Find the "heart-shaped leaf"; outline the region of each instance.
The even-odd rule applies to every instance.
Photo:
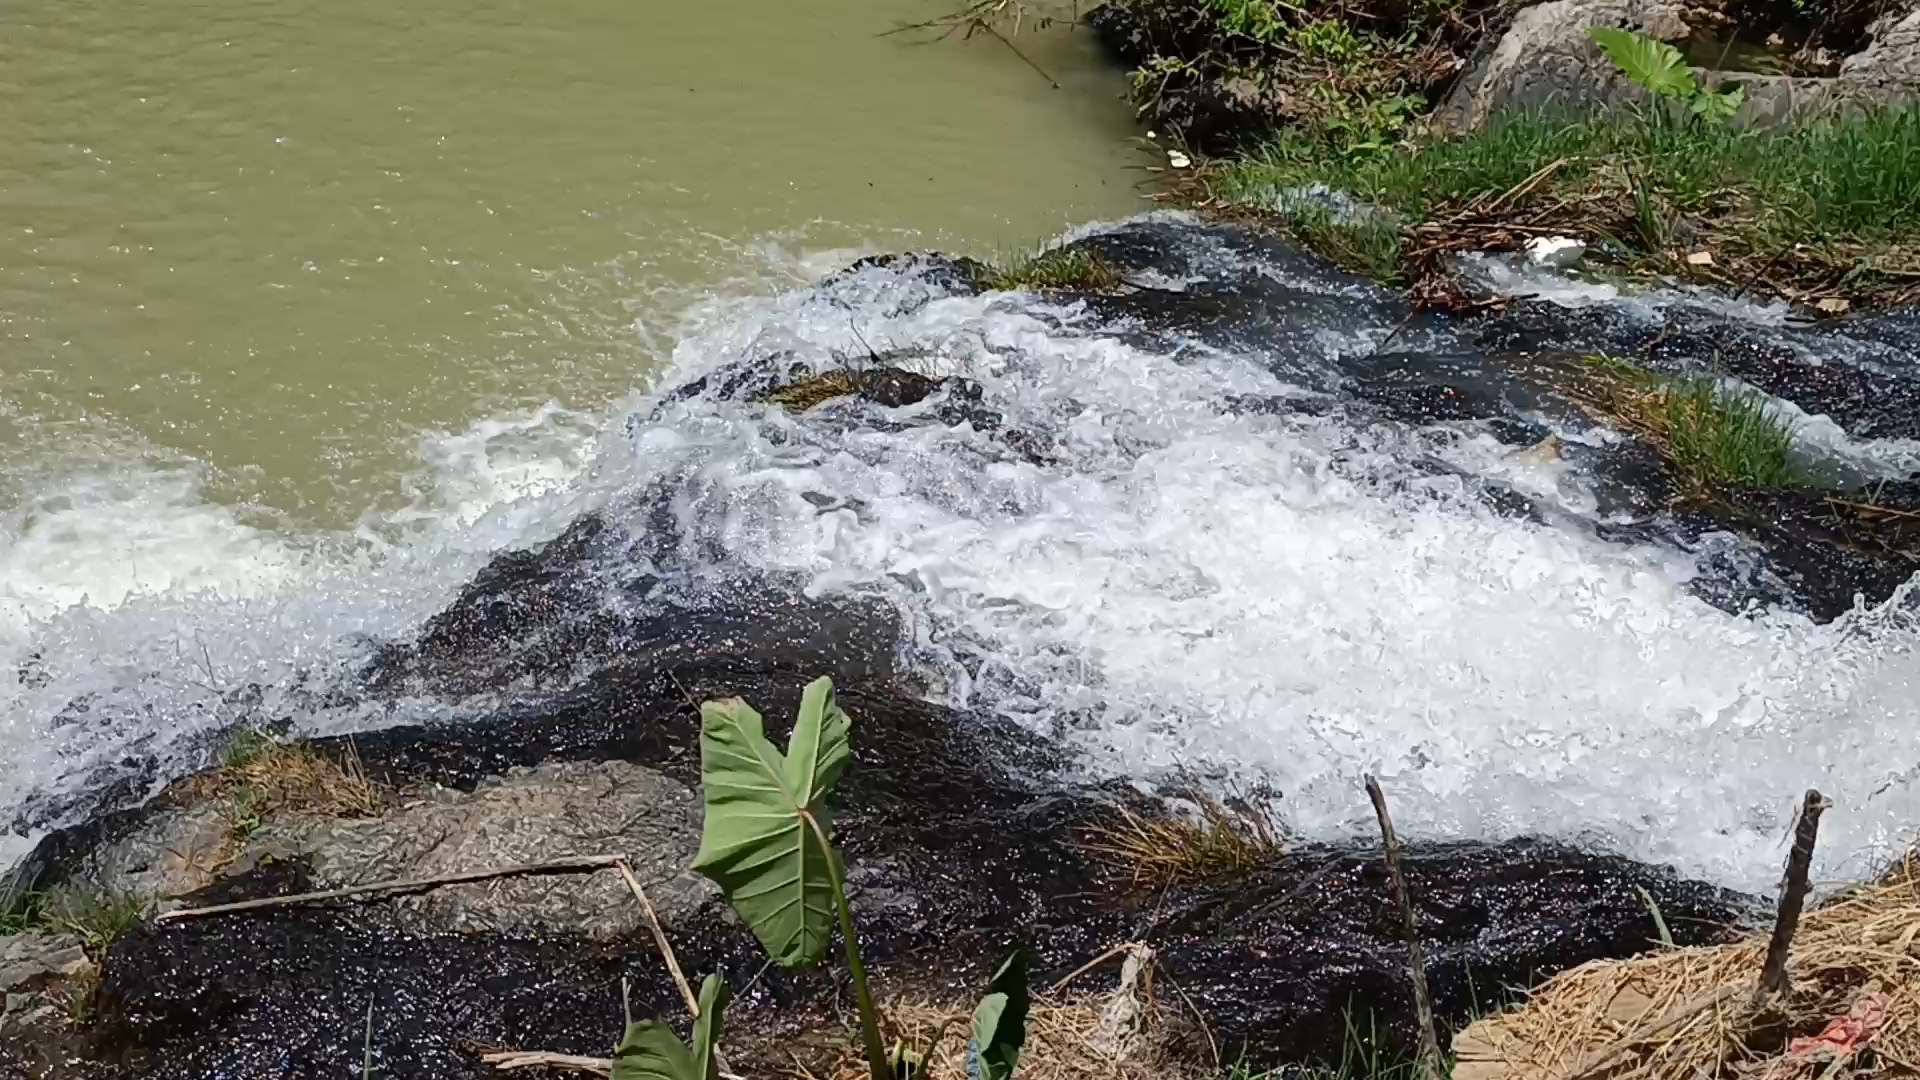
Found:
[[[715,881],[775,961],[788,968],[816,965],[825,955],[836,911],[832,881],[839,876],[838,854],[828,846],[829,820],[824,801],[848,758],[850,720],[834,701],[831,680],[823,677],[806,687],[787,754],[783,755],[765,738],[762,716],[737,697],[702,705],[702,773],[705,807],[702,843],[692,868]]]
[[[724,1011],[728,1002],[728,988],[718,975],[707,975],[698,998],[699,1014],[694,1023],[692,1048],[682,1044],[669,1025],[655,1021],[629,1024],[614,1054],[611,1080],[714,1080],[714,1049],[720,1035]]]
[[[976,1009],[967,1054],[968,1080],[1009,1080],[1015,1070],[1023,1043],[1030,1000],[1024,949],[1018,949],[998,970],[990,983],[989,992]]]
[[[1595,26],[1588,29],[1588,35],[1631,81],[1658,95],[1688,97],[1696,92],[1695,78],[1682,53],[1674,46],[1644,35],[1612,27]]]

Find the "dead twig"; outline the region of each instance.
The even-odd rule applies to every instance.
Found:
[[[489,880],[505,877],[593,871],[615,865],[623,860],[624,856],[612,855],[572,856],[547,862],[444,875],[430,878],[388,881],[337,889],[250,900],[199,908],[183,909],[161,913],[154,918],[156,923],[239,912],[283,908],[336,899],[355,899],[381,894],[387,895],[425,891],[443,886]]]
[[[611,1059],[543,1052],[503,1051],[481,1054],[481,1061],[501,1071],[507,1071],[526,1068],[547,1068],[592,1073],[604,1076],[611,1076],[613,1064]]]
[[[648,921],[651,932],[673,980],[681,995],[690,1017],[697,1019],[699,1013],[697,998],[684,974],[655,910],[642,886],[623,858],[615,864],[629,888],[641,905]]]
[[[1405,928],[1418,1034],[1417,1069],[1423,1080],[1439,1080],[1443,1075],[1443,1064],[1437,1038],[1415,914],[1401,867],[1399,842],[1394,830],[1383,791],[1375,778],[1369,775],[1365,780],[1366,789],[1375,811],[1383,838],[1384,856],[1396,904]]]
[[[1774,993],[1784,994],[1788,988],[1787,963],[1792,941],[1810,887],[1809,874],[1812,855],[1817,838],[1819,817],[1830,804],[1817,790],[1809,789],[1806,793],[1796,822],[1794,843],[1790,853],[1776,919],[1753,1004],[1757,1010]]]

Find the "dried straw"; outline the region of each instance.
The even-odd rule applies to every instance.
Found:
[[[1727,945],[1667,950],[1627,960],[1593,962],[1557,976],[1535,991],[1523,1007],[1479,1021],[1456,1037],[1456,1080],[1548,1077],[1587,1080],[1695,1080],[1787,1074],[1780,1057],[1789,1038],[1816,1034],[1828,1021],[1845,1015],[1865,995],[1876,989],[1888,995],[1887,1019],[1864,1052],[1830,1070],[1837,1076],[1895,1063],[1910,1072],[1920,1060],[1920,866],[1911,852],[1899,867],[1872,884],[1857,887],[1803,916],[1793,943],[1789,993],[1755,1012],[1751,998],[1767,952],[1768,936],[1761,932]]]
[[[382,790],[367,777],[356,754],[350,749],[340,762],[302,742],[273,742],[240,761],[192,776],[180,784],[177,792],[189,802],[246,792],[252,809],[261,815],[289,813],[320,817],[372,817],[381,811],[384,799]]]
[[[1147,1021],[1132,1038],[1117,1040],[1103,1037],[1102,1018],[1110,999],[1099,994],[1062,997],[1037,996],[1029,1013],[1017,1074],[1025,1080],[1199,1080],[1209,1073],[1191,1053],[1195,1039],[1185,1038],[1175,1018],[1150,1009]],[[944,1026],[945,1033],[930,1060],[925,1076],[930,1080],[966,1078],[966,1048],[971,1022],[972,1004],[941,1005],[906,1000],[882,1008],[883,1024],[890,1036],[922,1050]],[[806,1080],[865,1080],[870,1075],[857,1039],[847,1038],[818,1069],[795,1066],[788,1075]]]

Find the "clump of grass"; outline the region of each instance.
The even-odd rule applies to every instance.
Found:
[[[1666,377],[1618,359],[1590,357],[1567,389],[1568,397],[1584,410],[1643,439],[1671,464],[1686,494],[1700,498],[1733,491],[1803,487],[1809,482],[1793,454],[1793,425],[1767,409],[1764,398],[1727,387],[1709,375]]]
[[[1398,226],[1381,214],[1344,215],[1331,208],[1315,203],[1296,200],[1284,213],[1292,229],[1306,245],[1340,266],[1384,285],[1401,285],[1406,278]]]
[[[14,936],[43,924],[48,898],[44,891],[16,888],[10,875],[5,881],[0,881],[0,936]]]
[[[1202,181],[1209,198],[1222,204],[1264,207],[1285,203],[1286,193],[1319,184],[1372,203],[1396,215],[1422,243],[1405,254],[1513,245],[1545,228],[1581,237],[1600,248],[1652,257],[1657,268],[1681,270],[1798,298],[1879,291],[1890,303],[1917,293],[1912,278],[1920,269],[1920,108],[1888,107],[1849,117],[1825,118],[1768,130],[1738,130],[1722,125],[1665,122],[1647,115],[1584,120],[1545,115],[1502,116],[1467,134],[1354,148],[1326,135],[1284,134],[1256,152],[1211,166]],[[1691,269],[1676,257],[1699,249],[1715,256],[1710,269]],[[1502,233],[1501,225],[1523,218],[1529,231]],[[1309,243],[1325,238],[1307,231]]]
[[[1097,291],[1113,289],[1123,284],[1120,271],[1100,253],[1089,248],[1069,246],[1015,255],[985,268],[977,281],[982,288],[999,291],[1075,289]]]
[[[229,833],[237,841],[247,840],[277,813],[295,813],[319,817],[368,817],[377,815],[385,801],[384,792],[367,778],[356,756],[350,752],[338,762],[305,742],[280,740],[255,729],[242,728],[229,739],[219,767],[186,780],[180,794],[192,801],[224,799]]]
[[[147,898],[131,893],[94,893],[77,891],[64,891],[49,899],[41,918],[42,924],[78,937],[90,955],[99,956],[122,934],[140,921],[150,904]]]
[[[1267,864],[1283,850],[1286,837],[1283,827],[1265,809],[1241,797],[1226,802],[1195,784],[1189,784],[1187,798],[1197,806],[1197,815],[1150,814],[1117,805],[1111,819],[1093,828],[1084,846],[1087,851],[1129,871],[1134,884],[1158,887],[1203,880]]]

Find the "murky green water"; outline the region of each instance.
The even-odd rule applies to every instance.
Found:
[[[413,0],[209,0],[156,4],[21,0],[0,22],[0,478],[0,510],[22,475],[138,455],[206,463],[220,499],[259,502],[315,524],[348,521],[417,464],[417,435],[550,400],[588,409],[639,384],[671,342],[671,320],[706,290],[765,286],[830,248],[944,246],[979,251],[1030,243],[1072,222],[1138,210],[1138,162],[1118,75],[1102,69],[1084,34],[1021,39],[1064,86],[1057,91],[993,40],[917,45],[878,32],[944,10],[943,0],[745,0],[717,6],[622,0]]]

